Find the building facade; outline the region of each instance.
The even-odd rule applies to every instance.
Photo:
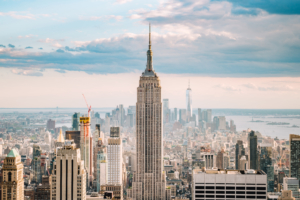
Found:
[[[290,170],[289,175],[290,177],[294,177],[298,179],[300,185],[300,149],[300,135],[296,135],[290,134]]]
[[[4,164],[2,169],[3,179],[0,184],[1,184],[1,200],[23,200],[24,198],[24,190],[23,169],[23,165],[21,161],[21,157],[17,152],[15,149],[12,149],[7,156],[4,161]]]
[[[192,185],[192,200],[201,200],[208,199],[212,200],[221,199],[258,199],[267,200],[267,176],[263,171],[249,170],[208,170],[204,171],[197,169],[193,170]]]
[[[193,114],[192,111],[192,91],[190,87],[190,84],[189,84],[187,89],[186,92],[186,107],[187,121],[188,123],[191,119]]]
[[[151,31],[149,34],[149,49],[147,52],[147,67],[140,78],[137,90],[136,117],[136,133],[137,167],[132,185],[132,192],[127,192],[131,194],[130,198],[137,200],[161,200],[165,199],[166,193],[165,194],[166,186],[165,175],[163,171],[162,146],[163,137],[162,132],[162,113],[161,90],[160,80],[153,68],[152,61],[151,38]]]
[[[84,166],[84,162],[81,159],[80,149],[78,149],[74,143],[70,143],[61,148],[58,148],[53,168],[53,173],[51,176],[51,200],[64,200],[75,199],[80,200],[78,199],[86,200],[86,171]]]
[[[249,140],[248,144],[249,148],[249,159],[250,169],[258,169],[258,160],[257,143],[257,136],[254,131],[251,131],[249,136]]]

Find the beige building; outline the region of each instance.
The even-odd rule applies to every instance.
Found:
[[[295,199],[292,194],[292,191],[290,190],[283,190],[282,193],[281,197],[278,198],[278,200],[295,200]]]
[[[166,198],[166,186],[165,175],[163,171],[162,146],[163,135],[162,134],[162,113],[161,90],[160,80],[153,68],[152,61],[151,38],[151,31],[149,34],[149,49],[147,52],[147,67],[140,77],[139,85],[137,89],[136,118],[136,159],[137,165],[136,171],[134,174],[132,186],[132,191],[128,192],[128,197],[135,200],[161,200]]]
[[[21,157],[20,156],[15,149],[12,149],[7,156],[4,161],[4,164],[2,169],[3,173],[3,179],[1,183],[1,196],[2,196],[1,200],[23,200],[24,198],[24,190],[23,169],[23,165],[21,161]]]
[[[81,159],[80,149],[78,147],[76,150],[76,144],[70,141],[67,141],[65,146],[61,148],[58,148],[53,168],[53,172],[51,176],[51,200],[70,200],[79,199],[86,200],[86,171],[84,167],[84,163]]]

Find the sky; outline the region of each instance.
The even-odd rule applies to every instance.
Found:
[[[193,108],[199,108],[300,109],[300,1],[296,0],[253,0],[249,1],[233,0],[88,0],[43,1],[37,0],[24,1],[20,0],[11,1],[0,0],[0,108],[7,108],[85,107],[82,92],[93,107],[113,107],[119,104],[132,105],[136,104],[136,90],[139,78],[146,65],[146,53],[148,46],[148,27],[151,22],[152,36],[153,66],[161,80],[162,90],[162,97],[170,99],[170,107],[185,108],[185,91],[190,80],[193,93]]]

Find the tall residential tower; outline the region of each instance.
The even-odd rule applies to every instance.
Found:
[[[165,189],[166,185],[165,176],[163,172],[162,151],[163,151],[162,144],[163,137],[162,130],[162,112],[161,91],[160,80],[153,68],[152,61],[151,38],[151,31],[149,34],[149,48],[147,52],[147,65],[145,70],[140,77],[139,85],[137,89],[136,118],[136,130],[137,168],[135,173],[131,191],[128,191],[128,197],[135,200],[161,200],[165,199]]]

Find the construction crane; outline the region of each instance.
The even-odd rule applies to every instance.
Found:
[[[84,94],[82,94],[83,96],[88,109],[88,117],[90,117],[91,105],[89,106],[85,97]]]

